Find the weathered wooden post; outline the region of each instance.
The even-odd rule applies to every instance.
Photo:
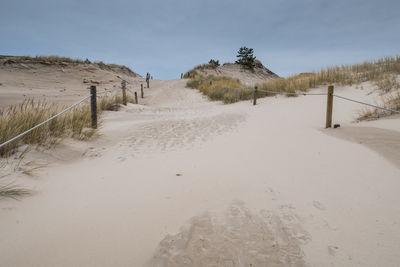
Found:
[[[126,88],[126,82],[125,80],[121,82],[122,89],[123,105],[127,106],[125,105],[127,105],[127,101]]]
[[[327,103],[326,121],[326,128],[331,128],[332,126],[332,119],[333,101],[333,97],[334,87],[335,86],[332,85],[328,86]]]
[[[151,73],[147,73],[146,76],[147,89],[148,88],[149,88],[150,74]]]
[[[138,104],[138,100],[137,93],[135,90],[134,94],[135,98],[135,103]]]
[[[143,84],[141,84],[141,97],[143,100],[144,97]]]
[[[97,96],[96,87],[95,85],[91,85],[90,88],[91,98],[90,104],[91,102],[91,116],[92,128],[95,129],[97,128]]]
[[[258,88],[256,85],[254,89],[254,94],[253,105],[256,105],[257,98],[257,94]]]

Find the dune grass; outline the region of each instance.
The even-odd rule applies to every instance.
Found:
[[[7,183],[9,184],[0,185],[0,199],[3,198],[11,198],[17,200],[22,197],[27,196],[31,194],[31,191],[27,189],[22,188],[18,186],[13,183]]]
[[[359,64],[349,65],[345,65],[323,69],[318,72],[306,73],[291,76],[287,78],[280,78],[264,83],[258,85],[260,90],[270,90],[282,92],[287,92],[306,91],[311,88],[315,88],[322,85],[334,84],[343,85],[357,85],[368,81],[373,82],[381,92],[388,92],[393,89],[400,89],[400,83],[397,76],[400,75],[400,56],[382,58],[375,61],[369,61]]]
[[[394,112],[382,110],[381,109],[369,108],[370,107],[361,109],[355,121],[374,120],[381,118],[382,117],[386,117],[394,114]],[[384,107],[395,110],[400,111],[400,89],[395,92],[389,93],[382,96],[382,100]]]
[[[29,56],[2,56],[0,57],[8,58],[8,60],[18,62],[26,61],[31,62],[44,63],[42,62],[53,63],[62,63],[60,62],[69,63],[84,63],[86,62],[80,59],[75,59],[67,57],[64,57],[52,55],[50,56],[37,56],[33,57]]]
[[[345,65],[323,69],[318,72],[303,73],[284,78],[277,78],[257,85],[259,89],[258,97],[263,97],[276,95],[273,93],[262,92],[263,90],[274,91],[291,96],[295,96],[299,92],[305,92],[312,88],[316,88],[323,85],[333,84],[344,85],[357,85],[368,81],[373,83],[381,93],[386,93],[396,89],[400,89],[400,83],[399,79],[400,71],[400,56],[382,58],[375,61],[369,61],[359,64],[349,65]],[[199,75],[194,67],[194,69],[186,73],[186,78],[191,78],[187,83],[187,87],[198,89],[212,100],[221,100],[225,103],[231,103],[243,100],[247,100],[253,98],[253,89],[240,83],[240,81],[228,77],[204,76]]]
[[[124,65],[112,64],[107,64],[101,61],[92,62],[87,59],[86,60],[78,59],[74,59],[69,57],[65,57],[53,55],[49,56],[37,56],[33,57],[29,56],[0,56],[0,60],[2,58],[7,58],[6,64],[7,62],[10,63],[16,62],[20,63],[27,62],[35,63],[50,64],[72,63],[75,64],[96,64],[102,69],[112,69],[119,68],[127,71],[133,73],[133,71],[128,67]]]
[[[190,88],[197,89],[205,95],[211,100],[216,101],[222,101],[226,104],[234,103],[240,101],[253,99],[254,95],[254,88],[243,84],[239,80],[230,77],[209,75],[210,76],[198,76],[192,79],[187,82],[186,86]],[[271,95],[270,93],[259,91],[257,95],[259,97],[263,97]]]
[[[63,138],[68,137],[72,137],[80,140],[84,140],[88,139],[94,135],[96,130],[91,128],[90,106],[88,102],[80,105],[27,134],[19,139],[1,148],[0,149],[0,156],[5,157],[13,154],[20,145],[25,144],[52,145],[56,144]],[[0,144],[44,121],[64,109],[66,107],[56,104],[43,101],[37,101],[29,99],[18,105],[13,106],[0,110]],[[122,104],[122,98],[119,94],[98,97],[98,114],[105,110],[118,110],[120,104]],[[133,103],[134,100],[132,96],[128,95],[128,102]]]
[[[218,101],[222,101],[227,104],[249,99],[253,98],[253,89],[243,84],[239,80],[229,77],[208,75],[210,76],[197,76],[196,78],[192,79],[187,82],[187,87],[197,89],[205,95],[209,97],[210,100]]]
[[[3,171],[6,166],[7,165],[5,161],[0,158],[0,199],[5,198],[11,198],[17,200],[22,197],[27,196],[31,194],[31,190],[25,189],[17,185],[13,182],[7,182],[3,179],[8,175],[3,173],[5,172]],[[23,157],[23,153],[22,152],[21,157]]]

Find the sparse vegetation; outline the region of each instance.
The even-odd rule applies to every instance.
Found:
[[[0,59],[7,58],[4,64],[20,63],[21,62],[31,63],[52,64],[64,64],[68,63],[77,64],[92,64],[88,59],[83,60],[79,59],[73,59],[68,57],[52,56],[38,56],[34,57],[28,56],[0,56]],[[128,67],[123,65],[111,64],[106,64],[101,61],[95,62],[93,64],[97,64],[101,69],[112,69],[119,68],[127,71],[133,73],[133,71]]]
[[[350,65],[346,65],[324,69],[318,72],[300,74],[285,78],[276,79],[259,85],[260,89],[284,92],[306,91],[311,88],[315,88],[321,85],[333,84],[346,85],[351,85],[358,84],[369,81],[374,83],[383,93],[388,92],[391,90],[400,88],[400,83],[397,76],[400,75],[400,56],[388,57],[375,61],[365,62],[360,64]]]
[[[23,188],[21,188],[13,183],[7,183],[9,184],[0,185],[0,198],[10,198],[18,200],[19,198],[30,195],[31,193],[31,191]]]
[[[383,117],[389,116],[393,114],[393,112],[372,108],[364,108],[359,112],[358,116],[357,121],[370,120],[375,120],[380,118]],[[384,96],[382,96],[382,101],[385,107],[391,109],[400,111],[400,92],[398,89],[396,92],[387,94]]]
[[[17,140],[1,148],[0,149],[0,156],[4,157],[11,154],[22,144],[26,144],[53,145],[59,142],[63,138],[69,136],[82,140],[86,140],[94,135],[95,130],[91,128],[90,107],[87,102],[86,104],[82,104],[62,115],[54,119],[48,123],[36,129]],[[13,106],[0,110],[0,144],[42,122],[61,111],[65,107],[52,103],[41,101],[35,101],[31,99],[25,101],[21,104]],[[103,96],[98,98],[98,109],[99,113],[104,110],[117,110],[120,104],[122,104],[122,97],[118,94],[108,96]],[[128,94],[128,102],[134,103],[133,97]]]
[[[183,78],[188,78],[193,79],[198,76],[198,74],[196,70],[195,71],[196,67],[195,67],[194,69],[190,70],[184,74]]]
[[[215,69],[219,66],[220,66],[219,60],[217,60],[211,59],[208,64],[203,64],[195,66],[192,70],[190,70],[184,74],[183,78],[189,78],[193,79],[199,76],[199,72],[198,74],[197,70],[211,69]]]
[[[33,57],[29,56],[5,56],[3,57],[8,58],[9,63],[26,61],[36,63],[34,62],[41,63],[84,63],[86,62],[80,59],[74,59],[67,57],[62,57],[53,55],[51,56],[37,56]]]

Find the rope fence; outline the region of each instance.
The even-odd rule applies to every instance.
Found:
[[[1,148],[9,144],[31,132],[49,122],[65,113],[70,110],[79,105],[90,98],[91,100],[91,112],[92,128],[97,128],[97,96],[115,92],[116,91],[122,89],[123,97],[123,104],[127,106],[127,99],[125,89],[126,91],[126,82],[122,80],[121,87],[117,87],[109,91],[97,92],[96,88],[97,87],[93,85],[90,87],[91,93],[87,96],[61,111],[53,116],[31,128],[4,142],[0,144],[0,148]],[[137,92],[132,92],[129,88],[128,91],[135,95],[136,104],[138,104]],[[141,95],[143,99],[144,97],[143,88],[143,84],[141,84]]]
[[[382,107],[374,105],[367,103],[352,99],[338,95],[332,95],[335,97],[343,99],[349,101],[365,105],[379,109],[391,112],[400,114],[400,111],[384,107]]]
[[[338,95],[334,94],[333,96],[339,98],[349,101],[354,102],[360,104],[366,105],[371,107],[383,110],[390,112],[396,113],[400,114],[400,111],[392,109],[371,104],[356,100],[345,97]],[[305,95],[303,96],[312,95],[325,96],[329,94],[327,93],[310,93],[300,92],[296,93],[286,92],[277,91],[263,90],[257,90],[260,92],[264,92],[273,94],[288,95]]]
[[[109,91],[105,91],[97,93],[96,86],[93,85],[90,87],[91,91],[90,95],[85,97],[51,117],[35,126],[21,133],[5,142],[0,144],[0,148],[1,148],[20,138],[54,119],[75,107],[90,98],[91,100],[91,110],[92,128],[97,128],[97,96],[109,93],[112,93],[118,90],[122,89],[123,100],[123,104],[127,105],[126,89],[127,90],[134,95],[136,104],[138,104],[138,100],[137,91],[133,92],[128,88],[126,88],[126,82],[122,80],[121,87],[116,88]],[[256,105],[257,97],[257,92],[263,92],[272,94],[289,95],[302,95],[306,96],[310,95],[315,96],[327,96],[327,107],[326,124],[326,128],[332,127],[332,119],[333,97],[336,97],[348,101],[354,102],[359,104],[366,105],[378,109],[383,110],[394,113],[400,114],[400,111],[384,107],[381,107],[360,101],[341,96],[339,95],[333,94],[333,86],[328,86],[328,93],[324,93],[286,92],[278,91],[262,90],[258,90],[257,85],[254,89],[254,96],[253,105]],[[143,84],[141,84],[141,98],[144,98]]]
[[[31,128],[16,136],[5,142],[1,144],[0,143],[0,148],[1,148],[10,143],[20,138],[39,127],[49,122],[59,116],[63,114],[71,109],[85,101],[91,97],[91,95],[88,96],[80,100],[74,104],[58,113],[55,115],[46,120]]]
[[[298,93],[294,92],[295,93],[289,92],[276,91],[264,90],[259,90],[259,89],[256,91],[260,92],[264,92],[272,94],[285,95],[305,95],[303,96],[310,95],[327,95],[327,93],[313,93],[297,92]]]
[[[334,94],[333,95],[334,88],[333,84],[332,85],[328,87],[328,93],[316,93],[294,92],[284,92],[280,91],[262,90],[258,90],[257,86],[254,87],[254,94],[253,105],[256,105],[257,99],[257,93],[259,92],[263,92],[272,94],[289,95],[301,95],[308,96],[306,95],[321,96],[327,96],[327,103],[326,124],[326,128],[328,128],[332,127],[332,119],[333,101],[333,97],[335,97],[348,101],[368,106],[378,109],[394,113],[400,114],[400,111],[385,107],[382,107],[364,102],[356,100],[342,96]]]

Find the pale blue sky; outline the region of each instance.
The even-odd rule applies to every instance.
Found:
[[[400,0],[394,0],[250,0],[243,1],[221,0],[130,0],[0,0],[0,55],[58,55],[127,65],[143,76],[148,70],[155,78],[162,79],[179,78],[180,74],[198,64],[205,63],[212,58],[225,62],[234,62],[238,47],[245,46],[254,48],[255,56],[274,72],[281,76],[310,71],[333,65],[352,63],[387,56],[400,54]]]

